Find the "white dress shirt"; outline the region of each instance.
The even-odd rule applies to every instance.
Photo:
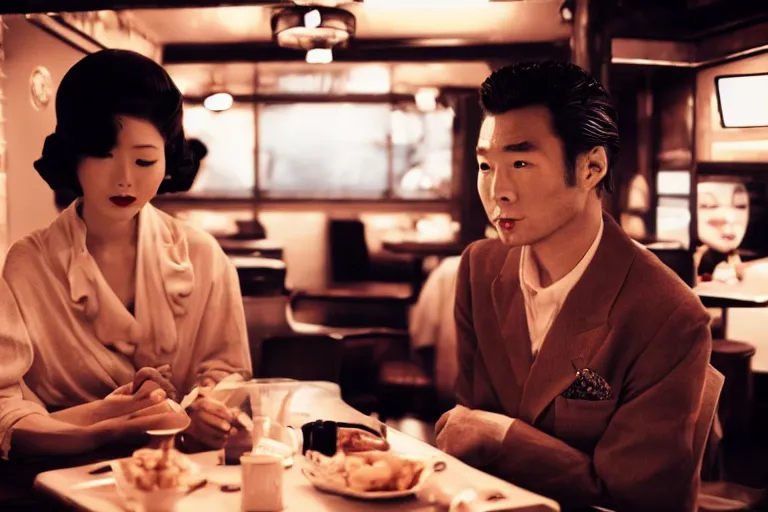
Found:
[[[602,219],[595,239],[583,257],[570,272],[554,283],[546,287],[541,286],[538,266],[528,246],[522,247],[519,271],[521,287],[524,299],[529,333],[533,356],[537,354],[541,347],[549,330],[567,297],[569,293],[579,280],[596,253],[603,233],[603,223]]]

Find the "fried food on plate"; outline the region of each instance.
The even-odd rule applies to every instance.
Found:
[[[130,459],[121,461],[123,472],[127,481],[141,491],[149,492],[158,490],[175,489],[188,485],[191,465],[187,456],[174,449],[158,449],[145,448],[135,451]]]
[[[421,475],[425,468],[424,461],[408,457],[389,451],[374,451],[347,453],[340,451],[332,457],[327,457],[316,452],[307,452],[307,456],[320,470],[323,474],[335,482],[342,482],[350,489],[363,492],[392,491],[404,491],[409,490],[417,484]]]

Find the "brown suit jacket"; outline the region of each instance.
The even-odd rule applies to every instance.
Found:
[[[619,510],[693,511],[700,481],[692,442],[711,350],[710,318],[694,293],[651,253],[635,245],[611,218],[604,215],[604,234],[593,260],[570,293],[550,329],[537,357],[533,360],[519,275],[520,248],[509,249],[495,239],[475,242],[464,253],[458,274],[456,308],[459,368],[456,390],[459,404],[500,413],[516,419],[505,438],[499,455],[485,470],[518,485],[560,501],[565,506],[603,505]],[[612,388],[612,397],[604,401],[569,400],[559,395],[576,379],[575,368],[589,368],[604,377]]]

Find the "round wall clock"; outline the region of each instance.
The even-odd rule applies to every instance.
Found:
[[[49,71],[44,66],[37,66],[31,74],[29,85],[31,103],[36,110],[40,111],[46,109],[53,96],[53,82]]]

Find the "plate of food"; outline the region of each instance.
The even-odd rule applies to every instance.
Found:
[[[364,499],[392,499],[410,496],[419,491],[433,474],[444,470],[446,466],[445,462],[434,458],[417,457],[390,451],[373,450],[369,451],[349,453],[339,450],[332,458],[315,451],[307,451],[303,459],[302,472],[312,485],[322,491],[349,497]]]
[[[172,448],[142,448],[134,452],[131,458],[118,460],[111,463],[118,495],[122,498],[129,509],[137,509],[143,512],[166,511],[172,510],[176,502],[191,492],[205,485],[206,481],[200,475],[199,469],[187,456]]]

